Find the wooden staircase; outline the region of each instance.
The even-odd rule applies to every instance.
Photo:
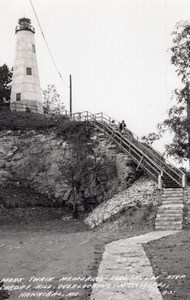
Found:
[[[185,182],[185,174],[179,169],[173,166],[168,162],[164,158],[161,154],[142,141],[133,133],[129,130],[126,130],[125,136],[111,126],[113,119],[119,128],[119,122],[108,116],[102,113],[92,114],[89,111],[72,114],[72,119],[79,121],[88,121],[94,124],[97,129],[106,137],[112,140],[113,143],[124,153],[130,156],[137,165],[137,170],[143,170],[154,180],[158,183],[158,188],[161,192],[162,204],[158,209],[158,213],[155,226],[156,229],[182,229],[183,213],[183,205]]]
[[[155,225],[155,229],[163,230],[177,230],[182,229],[183,221],[183,210],[184,192],[182,188],[166,188],[168,189],[163,189],[162,198],[162,205],[158,208],[158,212],[156,218]]]

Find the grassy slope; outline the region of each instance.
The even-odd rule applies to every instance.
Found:
[[[190,299],[190,284],[189,286],[190,278],[190,230],[186,229],[174,235],[150,242],[144,245],[144,248],[147,254],[152,266],[154,274],[158,276],[158,282],[166,284],[160,290],[163,296],[163,300],[186,300]],[[169,279],[168,275],[175,275],[175,277]],[[177,278],[178,275],[183,275],[184,278]]]

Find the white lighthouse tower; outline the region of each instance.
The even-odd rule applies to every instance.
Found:
[[[13,73],[11,95],[11,102],[10,104],[11,110],[22,111],[29,110],[36,113],[43,113],[42,97],[39,79],[36,52],[35,42],[34,38],[35,30],[33,26],[31,26],[31,20],[27,18],[20,18],[18,21],[19,25],[15,28],[16,40],[16,47],[15,60],[13,69]]]

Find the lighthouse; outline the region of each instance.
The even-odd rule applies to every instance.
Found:
[[[11,110],[22,111],[30,111],[36,113],[43,113],[42,96],[40,85],[36,53],[35,38],[34,39],[35,29],[31,24],[31,20],[27,18],[20,18],[17,25],[15,30],[16,38],[16,44],[15,59],[13,69],[13,73],[11,95],[11,99],[10,104]]]

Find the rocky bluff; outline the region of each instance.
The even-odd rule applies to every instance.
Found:
[[[13,183],[22,186],[26,186],[50,197],[57,200],[61,204],[72,204],[73,198],[72,188],[65,179],[64,172],[67,173],[67,162],[72,159],[69,153],[69,145],[67,140],[57,136],[53,131],[47,132],[38,132],[33,130],[25,131],[9,131],[5,130],[0,132],[0,184]],[[91,208],[106,200],[111,198],[115,194],[131,185],[136,180],[136,166],[128,156],[118,152],[118,151],[110,141],[104,138],[102,134],[94,130],[90,139],[97,142],[93,153],[91,159],[96,155],[96,160],[98,163],[100,172],[94,167],[89,170],[88,181],[81,180],[80,185],[77,190],[78,202],[80,209]]]

